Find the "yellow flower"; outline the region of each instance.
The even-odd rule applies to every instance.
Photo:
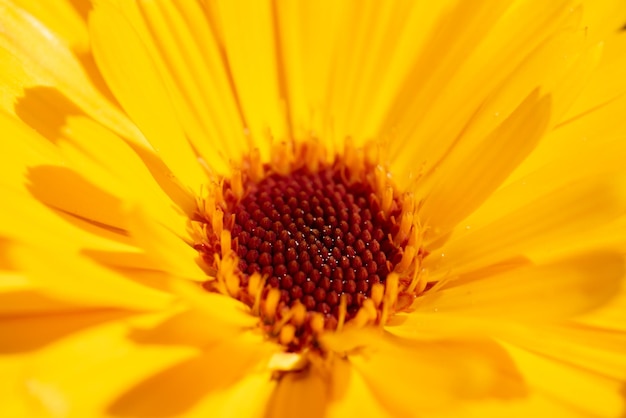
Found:
[[[46,0],[0,0],[0,65],[2,150],[0,161],[0,417],[302,417],[623,416],[626,396],[626,293],[623,286],[626,215],[625,157],[626,65],[626,5],[623,1],[463,0],[434,2],[324,1],[252,1]]]

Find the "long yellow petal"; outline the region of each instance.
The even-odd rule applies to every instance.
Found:
[[[482,203],[532,150],[541,137],[547,127],[550,115],[550,98],[539,98],[537,92],[526,99],[512,115],[475,148],[464,153],[460,151],[447,158],[438,169],[443,173],[432,187],[432,192],[426,196],[420,215],[424,222],[433,230],[427,232],[435,237],[447,232]]]
[[[183,185],[197,193],[205,179],[205,174],[202,170],[196,154],[186,138],[166,89],[140,39],[116,5],[106,2],[99,2],[90,16],[89,24],[95,58],[108,85],[125,110],[142,131],[157,153]],[[116,31],[111,32],[110,27],[117,27]]]
[[[622,215],[626,206],[626,199],[621,177],[609,178],[600,174],[599,178],[580,180],[559,188],[491,221],[482,227],[472,228],[471,224],[454,238],[426,259],[425,264],[435,276],[455,274],[480,266],[488,265],[515,256],[526,255],[532,257],[555,246],[562,245],[588,231],[608,223]]]
[[[232,75],[237,96],[241,104],[247,126],[255,142],[268,142],[272,137],[279,141],[288,139],[287,119],[285,98],[281,77],[282,68],[277,54],[276,25],[272,2],[248,2],[245,7],[232,1],[218,1],[207,4],[210,17],[219,23],[219,31],[230,71]]]
[[[456,315],[465,317],[492,318],[496,322],[501,320],[544,321],[570,317],[601,306],[613,297],[621,287],[625,269],[623,255],[607,253],[585,254],[543,266],[533,266],[511,270],[479,278],[461,276],[440,290],[416,300],[415,305],[417,312],[429,313],[435,317],[439,315]]]

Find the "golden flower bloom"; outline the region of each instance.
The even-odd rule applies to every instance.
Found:
[[[626,293],[623,286],[626,231],[626,77],[626,4],[622,0],[574,1],[560,0],[328,1],[96,0],[0,0],[0,65],[2,150],[0,157],[0,417],[441,417],[486,416],[623,417],[626,397]]]

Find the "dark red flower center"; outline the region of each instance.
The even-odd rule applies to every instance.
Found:
[[[354,316],[364,300],[370,296],[372,287],[376,283],[384,283],[388,275],[401,258],[400,248],[392,242],[397,228],[395,218],[401,213],[397,204],[391,213],[383,213],[379,199],[368,182],[346,182],[342,172],[330,166],[313,173],[303,167],[287,175],[271,174],[258,183],[246,185],[246,193],[240,201],[232,204],[225,212],[225,220],[234,213],[234,223],[231,227],[232,248],[238,256],[242,286],[246,286],[250,275],[256,272],[267,278],[267,285],[281,290],[281,303],[291,307],[298,301],[309,311],[315,311],[337,318],[341,296],[345,294],[348,319]]]

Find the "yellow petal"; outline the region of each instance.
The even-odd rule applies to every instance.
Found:
[[[512,115],[475,148],[463,153],[454,153],[441,164],[439,179],[432,187],[432,192],[425,197],[425,202],[420,214],[423,221],[434,229],[431,233],[436,237],[450,229],[482,203],[532,150],[546,128],[549,120],[550,102],[548,98],[539,98],[536,91],[526,99]]]
[[[496,97],[498,106],[513,110],[530,93],[561,68],[562,64],[547,71],[529,71],[523,75],[524,83],[511,83],[504,81],[517,70],[553,36],[571,25],[571,20],[576,18],[577,10],[567,1],[549,2],[531,1],[509,3],[505,2],[460,2],[442,17],[437,28],[428,40],[428,47],[417,58],[395,102],[388,111],[388,118],[380,135],[392,135],[388,155],[400,183],[408,174],[418,175],[431,172],[462,138],[468,126],[477,118],[487,119],[492,126],[481,134],[492,131],[500,120],[498,116],[507,117],[506,109],[483,107]],[[529,61],[540,62],[537,58]],[[546,94],[553,93],[547,88]]]
[[[167,368],[161,372],[145,379],[119,394],[108,407],[107,411],[112,415],[133,416],[178,416],[186,413],[190,415],[233,416],[262,416],[265,399],[269,394],[273,384],[267,374],[255,372],[255,368],[269,353],[263,349],[261,338],[255,340],[239,338],[225,340],[196,356]],[[246,393],[246,402],[242,402],[240,397]]]
[[[622,214],[626,205],[626,197],[621,177],[609,178],[601,174],[595,178],[589,178],[573,182],[550,192],[508,213],[494,213],[490,223],[475,229],[469,224],[464,230],[426,259],[425,264],[435,276],[456,274],[479,266],[483,266],[515,256],[526,255],[533,257],[545,251],[552,253],[551,247],[558,247],[567,243],[588,231],[608,223]]]
[[[190,418],[201,416],[214,416],[226,418],[235,417],[266,418],[265,408],[277,384],[268,373],[246,373],[245,377],[240,379],[231,387],[225,392],[220,390],[216,391],[210,396],[204,396],[200,405],[188,414]],[[242,402],[241,399],[246,399],[246,402]]]
[[[60,38],[66,41],[69,46],[78,51],[84,52],[89,50],[89,42],[85,19],[86,14],[89,6],[86,2],[76,2],[73,4],[63,0],[53,0],[46,3],[45,8],[42,3],[35,0],[16,0],[14,2],[38,19],[47,27],[59,35]]]
[[[11,260],[16,264],[16,268],[31,280],[37,291],[41,294],[56,300],[65,301],[71,305],[86,306],[115,307],[138,310],[147,310],[160,309],[169,305],[172,300],[171,296],[163,292],[128,279],[98,265],[77,254],[65,251],[56,251],[49,249],[45,251],[35,247],[20,247],[14,246],[11,250]],[[37,263],[33,263],[33,255],[37,256]]]
[[[623,381],[610,379],[579,369],[570,367],[552,358],[546,358],[508,345],[507,350],[514,360],[528,385],[536,392],[558,402],[576,412],[581,416],[596,416],[617,417],[624,413],[625,402],[623,391]]]
[[[187,140],[178,120],[171,100],[150,58],[135,31],[124,17],[116,5],[106,2],[98,2],[90,16],[89,25],[95,57],[98,64],[108,85],[122,106],[152,145],[156,152],[180,181],[192,191],[198,192],[205,178],[205,174],[201,168],[197,156]],[[116,27],[116,31],[111,31],[110,27]]]
[[[322,120],[326,114],[326,98],[331,66],[330,57],[337,45],[337,37],[349,31],[344,31],[346,24],[343,17],[349,7],[350,2],[317,1],[315,2],[286,2],[275,8],[277,43],[279,47],[281,71],[281,80],[284,84],[288,108],[291,134],[295,137],[306,137],[311,130],[320,136],[322,140],[328,136]],[[319,31],[320,24],[324,26],[325,31]],[[333,146],[332,141],[328,140],[329,145]]]
[[[621,330],[604,329],[595,327],[581,326],[569,321],[568,323],[551,326],[515,326],[506,330],[502,335],[503,339],[529,351],[551,359],[557,359],[561,362],[585,372],[589,372],[618,381],[626,379],[626,356],[622,350],[626,345],[626,333]]]
[[[52,343],[57,340],[85,329],[109,322],[122,320],[130,316],[130,312],[108,309],[92,309],[85,308],[80,309],[67,307],[65,312],[39,314],[33,311],[21,316],[3,316],[0,320],[1,337],[0,342],[0,353],[22,353],[34,351]]]
[[[64,312],[77,311],[81,309],[89,308],[90,304],[86,303],[82,306],[48,296],[45,291],[33,286],[23,286],[17,289],[6,288],[6,275],[0,274],[0,312],[0,316],[12,316],[40,314],[48,314],[58,312]]]
[[[519,210],[531,202],[567,187],[574,188],[576,183],[593,177],[606,178],[621,176],[624,171],[623,157],[626,153],[626,145],[621,137],[588,132],[582,126],[577,126],[562,133],[563,129],[551,132],[548,137],[509,179],[506,185],[502,187],[487,200],[476,211],[462,222],[468,228],[464,231],[456,231],[450,239],[454,240],[455,235],[461,236],[486,225],[504,214]],[[545,145],[550,142],[557,143],[559,146]],[[606,121],[601,123],[617,125],[613,122]],[[560,152],[566,146],[568,153]],[[580,229],[583,239],[588,240]]]
[[[160,170],[159,166],[148,160],[145,166],[141,158],[147,158],[147,155],[138,156],[129,146],[94,122],[85,117],[79,116],[67,121],[65,126],[59,128],[59,136],[42,137],[24,127],[20,122],[3,113],[0,117],[0,126],[5,133],[15,139],[7,143],[8,151],[0,156],[3,168],[3,174],[0,184],[19,194],[13,197],[14,205],[2,208],[0,211],[16,214],[22,212],[17,221],[6,225],[20,235],[18,227],[26,227],[32,218],[26,218],[26,212],[35,217],[36,208],[44,204],[58,210],[58,215],[92,233],[104,236],[115,230],[119,235],[110,238],[118,241],[125,230],[126,221],[122,201],[130,202],[135,201],[150,206],[156,217],[167,223],[180,234],[186,234],[185,229],[180,230],[181,217],[187,219],[184,211],[191,213],[196,204],[191,197],[185,194],[168,179],[159,179],[161,184],[157,184],[148,170]],[[51,115],[44,107],[39,107],[37,114]],[[170,197],[178,204],[178,208],[173,205]],[[60,233],[65,234],[61,228]]]
[[[215,324],[218,329],[220,324],[232,328],[241,330],[254,328],[258,323],[259,319],[251,315],[248,307],[239,301],[230,297],[219,294],[208,292],[199,287],[187,282],[175,282],[172,287],[174,292],[181,296],[186,303],[197,310],[199,314],[203,316],[207,322]]]
[[[27,397],[25,397],[21,380],[23,371],[23,365],[11,356],[0,356],[0,372],[3,377],[0,381],[0,392],[4,401],[1,410],[4,415],[15,417],[24,417],[42,415],[41,408],[34,407]]]
[[[51,338],[41,350],[15,358],[21,365],[21,372],[17,384],[20,390],[20,396],[39,409],[39,416],[97,416],[102,414],[113,400],[130,387],[170,366],[190,358],[198,353],[198,349],[181,346],[140,345],[128,338],[130,321],[113,320],[99,324],[96,320],[89,326],[82,329],[76,329],[60,338]],[[25,333],[36,335],[38,330],[35,325],[63,329],[65,318],[49,317],[37,324],[23,323],[34,326],[23,329]],[[70,321],[80,321],[75,315]]]
[[[325,416],[331,418],[342,418],[348,416],[356,416],[384,418],[393,416],[391,412],[382,406],[371,391],[363,377],[355,369],[348,361],[338,359],[333,363],[330,387],[331,391],[327,407],[325,412]]]
[[[217,38],[216,31],[200,2],[187,2],[173,5],[165,2],[137,1],[137,8],[125,6],[125,15],[141,39],[167,91],[181,125],[194,148],[212,169],[221,173],[228,173],[230,161],[240,161],[243,154],[254,146],[262,148],[265,154],[267,145],[265,140],[253,143],[248,135],[244,134],[245,125],[240,112],[238,99],[230,78],[229,67]]]
[[[195,309],[187,309],[187,307],[182,307],[172,312],[156,323],[139,323],[129,334],[135,342],[149,345],[153,344],[175,346],[189,346],[203,349],[218,344],[222,341],[232,339],[243,333],[244,329],[231,322],[228,311],[223,312],[226,318],[216,317],[209,317],[205,313]]]
[[[433,29],[453,2],[445,1],[429,4],[404,1],[391,3],[350,1],[346,2],[321,1],[310,4],[293,4],[278,8],[280,45],[283,53],[290,107],[296,131],[311,128],[333,151],[342,152],[346,140],[357,145],[381,135],[380,130],[395,96],[401,91],[409,72],[414,64],[414,57],[427,41]],[[390,134],[385,130],[382,136]],[[326,30],[318,31],[323,26]]]
[[[146,254],[153,264],[153,268],[167,272],[174,276],[197,281],[205,281],[207,277],[205,272],[199,267],[200,256],[190,243],[186,242],[169,227],[152,218],[149,213],[140,207],[131,208],[128,214],[128,230],[130,235],[137,244]]]
[[[580,314],[603,305],[617,293],[621,286],[625,270],[623,256],[609,253],[582,254],[572,258],[541,266],[524,267],[482,277],[465,279],[461,276],[442,289],[428,293],[415,301],[416,312],[427,312],[434,316],[441,315],[456,315],[464,317],[476,317],[491,320],[548,321]]]
[[[405,340],[378,337],[378,342],[373,340],[366,351],[361,354],[350,355],[349,361],[363,377],[374,396],[395,416],[418,416],[455,406],[457,402],[487,398],[509,399],[525,395],[526,389],[507,353],[495,343],[480,341],[445,341],[410,343]]]
[[[122,230],[126,230],[126,222],[122,207],[123,203],[120,199],[105,192],[82,178],[80,174],[62,167],[50,166],[39,166],[31,169],[27,175],[30,190],[34,198],[52,207],[98,223]]]
[[[86,115],[74,103],[54,89],[44,87],[28,88],[14,106],[19,118],[42,135],[45,139],[29,139],[29,145],[33,146],[38,142],[50,141],[59,155],[58,159],[49,162],[73,168],[111,193],[124,198],[143,201],[157,207],[166,208],[172,200],[190,214],[195,203],[192,197],[186,194],[167,176],[158,174],[164,171],[164,165],[149,151],[123,140]]]
[[[610,102],[618,97],[623,95],[626,89],[626,83],[620,76],[621,72],[624,67],[626,58],[623,53],[626,43],[626,36],[623,31],[616,31],[607,35],[603,40],[603,55],[598,67],[581,95],[577,100],[564,118],[565,121],[570,121],[581,117]],[[598,25],[596,29],[604,30],[608,28]],[[620,7],[625,8],[622,4]],[[588,10],[587,6],[584,10]]]
[[[220,22],[219,34],[233,79],[235,90],[245,117],[245,121],[255,142],[267,142],[270,137],[279,140],[287,139],[287,124],[284,87],[278,55],[275,33],[276,27],[274,6],[266,2],[255,2],[243,4],[230,1],[220,1],[207,4],[210,18]]]
[[[13,204],[0,207],[0,219],[4,220],[0,226],[0,232],[7,240],[8,244],[26,245],[39,249],[45,253],[59,251],[77,254],[84,249],[119,252],[136,252],[131,240],[125,235],[124,231],[102,224],[97,224],[60,211],[49,208],[31,197],[9,189],[4,192],[6,196]]]
[[[504,416],[515,418],[526,418],[530,416],[569,418],[581,418],[589,415],[583,414],[576,406],[569,404],[544,393],[533,392],[527,396],[522,398],[511,400],[488,399],[475,402],[462,404],[448,413],[439,415],[439,414],[433,416],[437,418],[500,418]]]
[[[626,332],[626,312],[623,308],[626,304],[626,284],[620,290],[613,299],[599,309],[589,313],[580,318],[577,318],[577,322],[593,328],[598,328],[618,330],[622,332]]]

